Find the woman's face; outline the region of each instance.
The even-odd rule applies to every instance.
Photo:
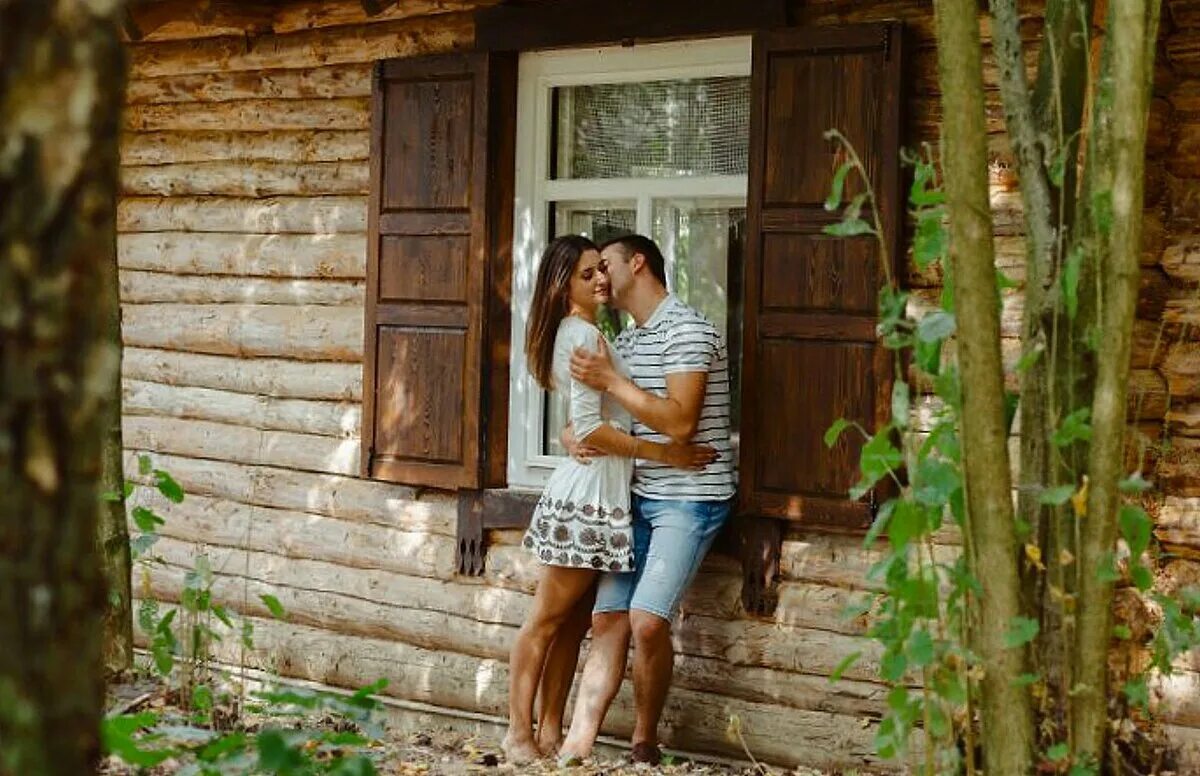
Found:
[[[601,259],[599,252],[595,250],[587,250],[582,254],[577,262],[569,282],[568,296],[572,308],[594,314],[599,306],[609,302],[610,287],[606,267]]]

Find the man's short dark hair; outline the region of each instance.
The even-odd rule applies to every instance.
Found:
[[[602,251],[607,248],[615,245],[620,246],[627,259],[637,252],[643,255],[651,272],[665,288],[667,284],[665,269],[665,260],[660,250],[654,241],[642,235],[632,234],[618,237],[605,241],[601,246]]]

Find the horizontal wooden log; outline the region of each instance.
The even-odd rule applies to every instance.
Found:
[[[309,99],[252,99],[219,103],[200,102],[130,106],[123,112],[123,125],[126,132],[183,131],[255,131],[321,129],[334,130],[363,130],[369,128],[370,100],[366,97]]]
[[[362,305],[364,301],[364,285],[362,281],[316,280],[298,280],[271,278],[253,278],[222,276],[183,275],[123,269],[120,273],[121,301],[128,304],[142,304],[160,302],[170,302],[194,304],[229,303],[303,305]]]
[[[360,402],[362,397],[362,367],[356,363],[299,361],[267,358],[242,359],[126,346],[122,361],[122,373],[125,378],[173,385],[202,387],[275,397]]]
[[[180,133],[176,132],[128,133],[122,135],[120,152],[123,165],[157,165],[236,160],[241,161],[272,161],[298,164],[314,162],[365,160],[369,155],[369,135],[367,131],[287,130],[269,132],[235,133],[217,131]]]
[[[1162,366],[1162,371],[1168,384],[1171,397],[1200,398],[1200,343],[1194,342],[1180,342],[1170,346]]]
[[[144,105],[194,102],[207,104],[237,100],[288,99],[325,99],[369,96],[371,92],[371,65],[365,63],[328,66],[301,70],[276,70],[242,71],[190,74],[131,80],[126,88],[126,104],[131,105]]]
[[[243,37],[224,37],[201,40],[143,44],[133,47],[131,55],[131,78],[146,78],[185,73],[220,72],[288,68],[309,68],[321,65],[370,62],[375,60],[465,49],[473,42],[473,19],[470,13],[456,13],[388,22],[376,25],[341,27],[261,37],[248,47]]]
[[[209,0],[200,3],[195,0],[158,0],[154,2],[131,3],[127,13],[131,28],[125,31],[137,40],[185,38],[193,38],[224,34],[251,35],[270,32],[273,15],[273,4],[262,0]]]
[[[124,443],[127,448],[241,463],[275,466],[311,472],[350,475],[358,471],[360,443],[358,439],[345,439],[282,431],[263,430],[237,425],[194,420],[147,416],[125,415],[122,420]]]
[[[1156,532],[1160,540],[1175,547],[1186,547],[1200,551],[1200,497],[1169,494],[1165,498],[1156,516],[1155,524]]]
[[[222,161],[170,165],[136,166],[122,167],[120,174],[120,190],[122,194],[132,196],[160,196],[171,197],[205,195],[241,197],[347,195],[366,195],[369,189],[368,168],[366,161],[305,163],[250,161]]]
[[[264,199],[198,197],[194,198],[128,197],[119,201],[117,215],[118,232],[166,232],[177,231],[243,233],[288,233],[318,235],[366,232],[366,197],[327,197],[283,197]]]
[[[196,494],[248,504],[303,512],[406,530],[454,536],[456,525],[456,500],[453,495],[436,491],[422,491],[419,499],[416,490],[411,487],[344,476],[298,471],[270,466],[247,465],[220,460],[204,460],[168,454],[151,453],[150,457],[155,467],[169,472],[189,494]],[[124,461],[124,471],[135,479],[138,470],[135,451],[127,451]]]
[[[362,406],[356,403],[280,398],[199,387],[181,387],[137,380],[123,380],[122,410],[125,415],[146,415],[227,423],[265,430],[285,431],[346,439],[358,439],[360,430]]]
[[[158,232],[120,234],[117,240],[118,263],[122,269],[207,276],[218,275],[293,278],[343,278],[357,280],[365,279],[366,239],[364,234],[305,235],[301,234],[232,234],[162,231]]]
[[[362,356],[363,308],[356,306],[335,307],[314,305],[249,305],[129,304],[122,307],[122,333],[125,344],[139,347],[177,350],[224,355],[282,357],[299,360],[358,362]]]
[[[1174,175],[1186,178],[1195,178],[1200,177],[1200,125],[1194,120],[1181,119],[1175,123],[1175,136],[1167,156],[1167,165],[1170,172]],[[1196,100],[1200,100],[1199,94]]]
[[[273,20],[272,28],[277,33],[295,32],[329,27],[379,23],[420,16],[467,11],[493,4],[497,0],[406,0],[402,2],[386,3],[386,7],[377,15],[368,15],[361,0],[325,0],[315,3],[289,3],[280,5]]]
[[[1180,436],[1172,439],[1171,444],[1160,456],[1157,474],[1163,490],[1173,496],[1184,498],[1200,496],[1200,439]]]
[[[1193,437],[1200,436],[1200,402],[1191,402],[1175,406],[1166,414],[1170,433]]]
[[[157,530],[161,536],[198,546],[235,547],[289,558],[319,560],[364,572],[380,570],[417,577],[450,579],[455,573],[455,541],[451,537],[323,516],[305,512],[250,505],[190,493],[180,504],[169,503],[154,487],[136,486],[129,503],[154,509],[166,521]]]
[[[1133,351],[1131,357],[1131,369],[1159,367],[1166,356],[1169,344],[1160,321],[1135,320],[1133,330]]]
[[[1168,36],[1166,40],[1165,51],[1167,58],[1175,72],[1182,78],[1200,77],[1200,30],[1184,27],[1176,30]]]
[[[919,0],[874,0],[870,3],[858,2],[817,2],[803,3],[793,10],[798,25],[825,25],[848,24],[896,19],[905,22],[906,32],[918,47],[928,47],[936,42],[934,18],[930,5]],[[1023,40],[1030,42],[1040,37],[1045,4],[1036,0],[1018,0],[1017,7],[1020,23],[1020,33]],[[980,13],[979,18],[981,40],[986,44],[990,41],[991,28],[987,14]]]
[[[1179,767],[1178,773],[1193,773],[1200,772],[1200,731],[1192,727],[1168,724],[1164,726],[1164,733],[1175,754]]]
[[[366,574],[329,563],[210,546],[203,549],[218,576],[213,597],[230,604],[265,593],[276,595],[294,621],[360,636],[396,639],[430,649],[451,650],[484,658],[505,656],[513,631],[526,617],[533,597],[513,590],[394,574],[380,570]],[[693,615],[681,618],[673,629],[676,650],[684,654],[724,660],[734,665],[770,668],[827,677],[844,656],[862,649],[864,659],[847,672],[848,677],[866,681],[875,679],[880,651],[875,643],[864,638],[779,624]],[[166,563],[167,569],[150,569],[155,595],[169,597],[183,586],[181,571],[192,566],[200,546],[165,538],[154,545],[154,553]]]
[[[1161,264],[1164,271],[1173,279],[1189,283],[1200,282],[1200,236],[1192,235],[1176,237],[1163,251]]]

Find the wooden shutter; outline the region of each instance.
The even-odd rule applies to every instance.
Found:
[[[490,365],[499,352],[507,360],[508,321],[496,319],[493,287],[509,276],[503,266],[510,239],[511,201],[503,202],[503,186],[511,186],[512,147],[511,118],[515,92],[515,63],[511,57],[473,53],[391,60],[377,66],[374,80],[366,315],[362,468],[364,476],[409,484],[445,488],[476,488],[489,483],[486,425],[487,408],[503,402],[496,415],[507,413],[507,378],[501,374],[503,396],[489,389]]]
[[[836,238],[823,235],[822,228],[840,217],[822,209],[834,171],[845,158],[823,134],[836,127],[852,141],[874,181],[889,244],[896,249],[901,213],[899,171],[901,28],[889,23],[840,28],[783,30],[761,33],[754,38],[747,248],[745,275],[740,481],[741,513],[796,519],[804,523],[856,527],[870,524],[870,497],[852,503],[846,494],[856,479],[860,439],[849,432],[832,451],[824,447],[823,434],[836,417],[846,417],[873,429],[886,414],[891,379],[890,354],[876,342],[877,289],[885,277],[874,237]],[[855,182],[847,190],[847,198],[863,188]]]

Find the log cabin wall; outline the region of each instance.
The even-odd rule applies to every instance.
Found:
[[[132,70],[126,111],[118,243],[124,316],[125,440],[132,472],[134,453],[149,452],[190,494],[184,504],[162,506],[167,522],[156,551],[166,563],[136,572],[139,597],[176,601],[196,553],[206,552],[217,570],[217,597],[252,620],[263,663],[284,674],[347,687],[389,678],[388,695],[437,707],[504,716],[507,648],[527,609],[536,571],[514,531],[493,531],[483,577],[455,575],[455,497],[359,478],[371,68],[377,59],[470,48],[475,0],[406,0],[369,19],[357,0],[282,4],[250,28],[244,18],[168,22],[131,47]],[[880,556],[856,538],[790,528],[784,540],[778,608],[771,618],[750,617],[741,609],[739,564],[726,556],[710,556],[684,604],[675,680],[663,725],[670,746],[737,756],[741,749],[725,737],[729,714],[739,715],[750,750],[771,763],[835,767],[875,763],[871,742],[886,690],[875,678],[878,650],[863,637],[863,620],[845,621],[840,612],[864,590],[865,570]],[[1200,354],[1195,334],[1200,222],[1200,2],[1168,2],[1151,118],[1143,278],[1133,382],[1140,394],[1137,428],[1173,443],[1158,464],[1164,491],[1159,517],[1166,583],[1200,580]],[[939,113],[931,5],[921,0],[797,0],[791,14],[802,25],[903,18],[914,49],[905,144],[936,140]],[[1023,249],[1018,192],[1003,129],[995,69],[989,64],[988,112],[995,139],[991,176],[999,265],[1019,280]],[[1190,762],[1200,764],[1200,661],[1164,687],[1172,703],[1165,720]],[[1005,295],[1002,323],[1008,364],[1017,360],[1021,295]],[[610,716],[608,732],[627,737],[632,723],[628,682]],[[920,306],[936,300],[938,278],[909,273]],[[861,649],[865,657],[836,685],[825,679],[843,657]],[[276,594],[290,615],[284,623],[271,620],[258,594]],[[1024,2],[1027,39],[1039,35],[1038,3]],[[155,501],[151,488],[139,487],[136,499]]]

